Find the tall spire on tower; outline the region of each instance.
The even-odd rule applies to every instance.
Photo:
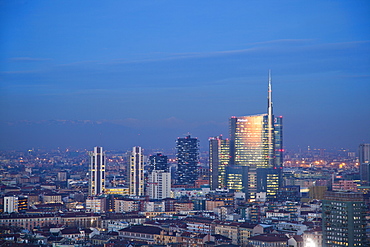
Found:
[[[268,112],[269,116],[271,115],[272,117],[273,113],[272,96],[272,92],[271,77],[271,70],[269,70],[268,73]]]
[[[267,125],[268,133],[268,161],[269,167],[274,167],[274,141],[273,134],[274,136],[273,116],[272,96],[271,74],[271,70],[269,70],[268,75],[268,127]]]

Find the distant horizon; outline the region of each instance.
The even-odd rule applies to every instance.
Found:
[[[175,155],[176,151],[176,140],[189,134],[187,133],[181,136],[177,136],[173,138],[173,144],[171,148],[169,144],[169,146],[165,147],[149,147],[144,144],[142,145],[126,145],[121,147],[109,145],[83,145],[79,147],[71,145],[56,145],[53,147],[38,146],[26,147],[15,149],[8,148],[6,149],[2,148],[0,151],[5,152],[7,151],[24,152],[31,150],[54,151],[60,150],[64,152],[71,151],[92,151],[95,146],[99,146],[103,147],[105,152],[120,152],[124,153],[130,151],[132,147],[137,146],[141,146],[145,153],[159,153]],[[367,142],[363,142],[354,147],[345,146],[343,147],[327,147],[311,145],[304,146],[288,147],[284,147],[284,153],[303,153],[308,152],[308,148],[312,151],[324,150],[330,152],[340,152],[338,151],[355,152],[358,156],[358,148],[360,144],[369,143]],[[208,152],[208,139],[217,136],[221,135],[224,139],[229,138],[229,135],[220,134],[211,136],[204,140],[190,133],[191,136],[191,137],[198,138],[200,142],[200,153]],[[83,122],[87,121],[91,123],[94,121],[82,120],[75,120],[74,122]],[[64,122],[64,120],[49,120],[51,121],[60,122],[58,121]],[[109,120],[96,121],[102,123]]]

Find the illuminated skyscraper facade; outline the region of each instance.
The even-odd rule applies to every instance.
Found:
[[[232,156],[233,164],[239,166],[246,166],[258,168],[269,168],[269,161],[267,158],[269,152],[267,142],[267,114],[261,114],[259,115],[236,117],[232,117],[230,120],[230,136],[233,153]]]
[[[199,160],[199,142],[197,138],[193,138],[189,135],[184,138],[178,138],[176,142],[177,156],[178,167],[177,170],[177,183],[185,185],[194,185],[194,184],[198,177],[197,169]]]
[[[275,118],[273,114],[272,105],[272,100],[271,77],[269,73],[268,92],[268,103],[267,114],[261,114],[248,116],[234,117],[230,118],[230,166],[243,167],[248,167],[248,171],[247,182],[244,182],[242,191],[247,192],[247,198],[251,200],[255,199],[256,193],[261,192],[266,192],[267,199],[273,199],[277,196],[277,191],[281,183],[281,173],[283,161],[282,117]],[[234,173],[232,176],[228,175],[230,177],[237,177]]]
[[[274,145],[275,153],[275,161],[274,166],[279,169],[282,169],[283,165],[283,156],[284,152],[283,143],[283,117],[281,116],[274,118],[274,141],[275,147]]]
[[[227,139],[222,139],[222,136],[217,136],[209,139],[209,156],[210,178],[210,186],[212,190],[226,188],[226,167],[228,166],[230,158],[229,156],[230,150],[230,141]]]
[[[255,167],[256,168],[281,168],[283,163],[283,143],[282,120],[282,116],[274,118],[272,140],[272,145],[269,144],[268,119],[268,114],[259,114],[250,116],[234,117],[230,118],[230,137],[231,163],[235,165]]]
[[[245,188],[247,188],[248,184],[248,175],[250,175],[249,171],[249,167],[245,166],[242,166],[230,165],[226,167],[226,185],[227,189],[237,191],[235,192],[240,192],[245,191],[244,187]]]
[[[144,196],[144,169],[143,152],[142,148],[138,146],[134,146],[133,149],[131,153],[130,162],[130,167],[129,171],[130,177],[130,186],[129,188],[131,197],[132,196]]]
[[[94,151],[90,153],[90,159],[89,180],[89,196],[96,196],[103,193],[105,188],[105,155],[102,147],[94,147]]]

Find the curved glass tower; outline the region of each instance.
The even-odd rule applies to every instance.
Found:
[[[278,189],[281,183],[281,174],[283,159],[282,116],[275,118],[273,114],[272,101],[272,96],[271,77],[269,72],[268,87],[268,103],[267,114],[260,114],[247,116],[235,117],[230,117],[230,156],[229,171],[227,175],[229,179],[233,178],[235,182],[228,181],[228,188],[232,183],[234,189],[238,188],[247,193],[247,197],[251,200],[255,200],[257,192],[266,192],[267,199],[272,199],[276,197]],[[237,183],[235,179],[239,177],[244,180]],[[238,176],[238,170],[244,175]],[[242,170],[237,167],[247,167]],[[241,186],[234,186],[238,184]]]

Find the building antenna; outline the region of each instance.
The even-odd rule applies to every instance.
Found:
[[[272,94],[271,75],[271,71],[269,68],[268,75],[268,162],[269,167],[274,167],[274,145],[273,134],[274,129],[273,124],[273,113]]]
[[[268,73],[268,114],[272,116],[273,114],[273,108],[272,97],[272,93],[271,76],[271,70],[269,70]]]

